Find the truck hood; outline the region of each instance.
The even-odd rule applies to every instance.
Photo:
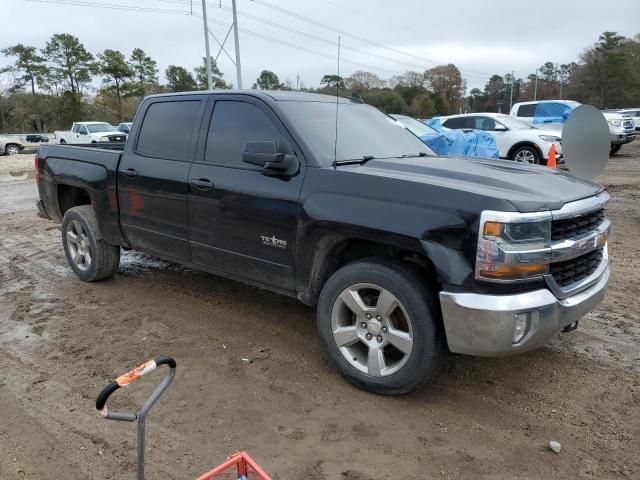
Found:
[[[605,187],[595,182],[582,180],[556,169],[533,165],[525,165],[506,160],[499,160],[464,157],[423,157],[419,158],[372,160],[361,166],[347,167],[358,173],[390,177],[402,180],[452,189],[505,200],[509,202],[520,212],[527,212],[560,209],[565,203],[593,196],[602,191]]]

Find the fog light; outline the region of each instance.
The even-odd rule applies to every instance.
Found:
[[[513,344],[519,343],[527,334],[529,329],[531,316],[531,312],[525,312],[525,313],[514,314],[514,331]]]

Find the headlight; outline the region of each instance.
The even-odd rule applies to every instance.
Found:
[[[548,273],[551,256],[550,250],[551,220],[550,214],[544,212],[529,214],[494,212],[484,211],[481,217],[477,251],[475,275],[476,279],[501,282],[534,279]]]
[[[556,136],[548,135],[540,135],[539,138],[546,142],[553,143],[559,143],[561,140],[561,138]]]
[[[102,136],[104,137],[100,137],[99,141],[102,142],[109,142],[109,137],[107,136]]]
[[[622,120],[618,119],[611,119],[607,122],[611,125],[617,127],[621,127],[623,122]]]

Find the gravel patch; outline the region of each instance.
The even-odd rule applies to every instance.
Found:
[[[21,154],[8,156],[6,155],[0,156],[0,174],[7,174],[10,172],[20,172],[33,170],[34,166],[34,156],[33,152],[28,154]]]

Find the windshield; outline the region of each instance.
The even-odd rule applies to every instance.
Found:
[[[86,125],[87,129],[88,129],[89,133],[95,133],[102,132],[117,131],[116,128],[111,125],[107,123],[99,123],[95,124],[90,124]]]
[[[429,135],[438,134],[438,132],[433,129],[422,122],[416,119],[410,117],[402,116],[395,116],[393,115],[391,116],[401,123],[401,124],[415,135],[421,137],[425,135]]]
[[[536,128],[521,120],[511,116],[507,115],[497,116],[496,119],[497,120],[505,125],[511,129],[529,129]]]
[[[408,156],[417,156],[420,152],[435,155],[428,147],[396,121],[371,106],[357,103],[336,103],[324,102],[302,102],[284,101],[279,103],[285,113],[298,129],[300,134],[316,154],[321,164],[327,166],[334,162],[334,150],[336,161],[353,160],[361,160],[365,157],[384,158]],[[337,143],[336,140],[336,109],[337,113]]]

